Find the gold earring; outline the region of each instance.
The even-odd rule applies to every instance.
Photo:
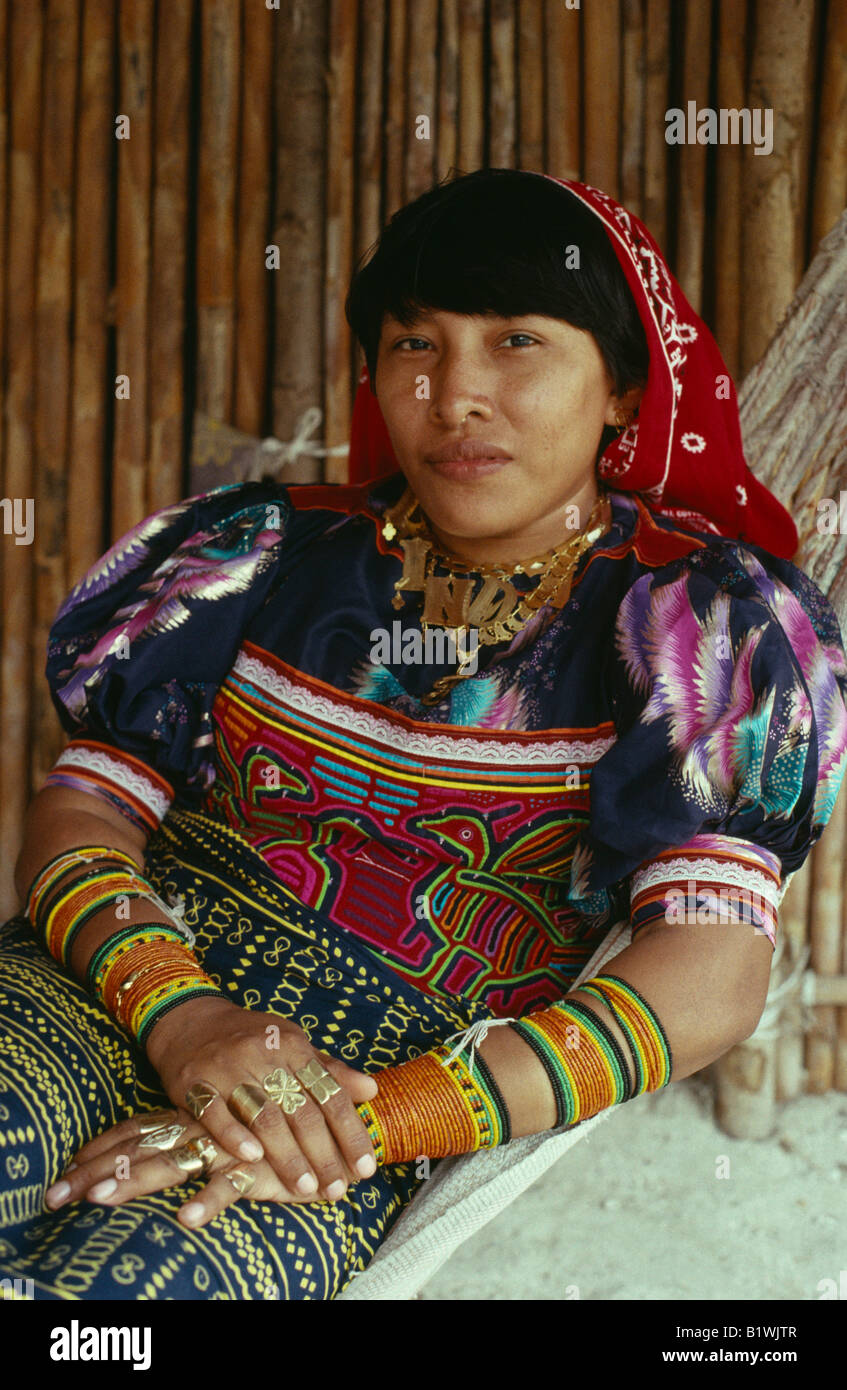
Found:
[[[630,424],[633,417],[631,413],[627,412],[618,407],[615,414],[615,424],[618,434],[622,433]]]

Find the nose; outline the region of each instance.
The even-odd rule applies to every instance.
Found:
[[[468,416],[475,415],[482,420],[489,420],[494,415],[494,407],[490,397],[480,390],[481,380],[479,373],[475,371],[473,362],[467,357],[461,358],[454,355],[449,360],[443,359],[436,371],[430,374],[430,397],[429,412],[432,420],[450,429],[456,429]]]

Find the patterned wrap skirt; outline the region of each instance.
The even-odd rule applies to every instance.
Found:
[[[19,914],[0,927],[0,1295],[13,1298],[22,1288],[38,1300],[330,1300],[365,1268],[426,1176],[424,1163],[381,1166],[372,1178],[353,1183],[340,1201],[288,1205],[239,1199],[198,1231],[179,1224],[175,1213],[204,1183],[195,1179],[114,1208],[80,1202],[51,1213],[43,1197],[82,1145],[126,1117],[171,1105],[145,1055],[77,981],[46,953],[28,920]],[[365,1072],[375,1072],[426,1051],[476,1020],[495,1016],[483,1002],[421,993],[397,976],[370,949],[294,898],[239,833],[197,811],[172,808],[148,844],[144,871],[164,899],[184,903],[183,919],[196,935],[195,953],[226,996],[241,1006],[294,1020],[313,1045]]]

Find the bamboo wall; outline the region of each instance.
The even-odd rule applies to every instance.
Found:
[[[27,806],[65,742],[43,680],[46,637],[57,606],[88,565],[143,515],[190,492],[191,427],[196,411],[251,434],[290,440],[307,407],[320,406],[328,456],[301,454],[285,477],[341,480],[359,359],[343,315],[350,271],[393,211],[449,172],[491,165],[539,170],[600,185],[643,217],[667,253],[689,299],[710,324],[737,380],[759,359],[818,244],[847,204],[847,5],[841,0],[601,0],[462,0],[107,0],[0,0],[0,382],[0,497],[35,500],[36,530],[31,545],[0,533],[0,915],[18,910],[11,876]],[[774,151],[762,158],[749,146],[667,145],[665,111],[693,100],[701,107],[772,107]],[[805,1040],[810,1087],[847,1089],[847,1008],[830,1008],[820,1042]],[[815,881],[813,855],[803,881],[840,925],[816,954],[823,973],[847,973],[841,878],[831,867]],[[847,841],[843,803],[829,835]],[[279,269],[266,265],[266,247],[279,246]],[[419,116],[430,118],[429,139],[417,138]],[[809,926],[807,899],[791,910]],[[801,1087],[798,1067],[784,1094]]]

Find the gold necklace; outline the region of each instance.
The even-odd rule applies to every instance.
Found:
[[[466,641],[459,643],[459,635],[476,629],[478,644],[492,645],[511,640],[545,604],[560,610],[569,598],[573,573],[580,556],[611,527],[611,504],[602,488],[584,529],[560,546],[512,566],[475,564],[441,552],[416,496],[408,486],[397,503],[385,512],[381,533],[388,542],[398,538],[404,557],[403,574],[395,583],[394,609],[403,609],[405,591],[424,592],[424,606],[420,621],[423,630],[433,627],[452,630],[459,655],[458,671],[440,679],[421,702],[435,705],[456,682],[474,673],[476,650],[469,652]],[[519,574],[540,577],[539,584],[529,592],[518,591],[510,581]],[[482,580],[482,587],[474,594],[478,578]]]

